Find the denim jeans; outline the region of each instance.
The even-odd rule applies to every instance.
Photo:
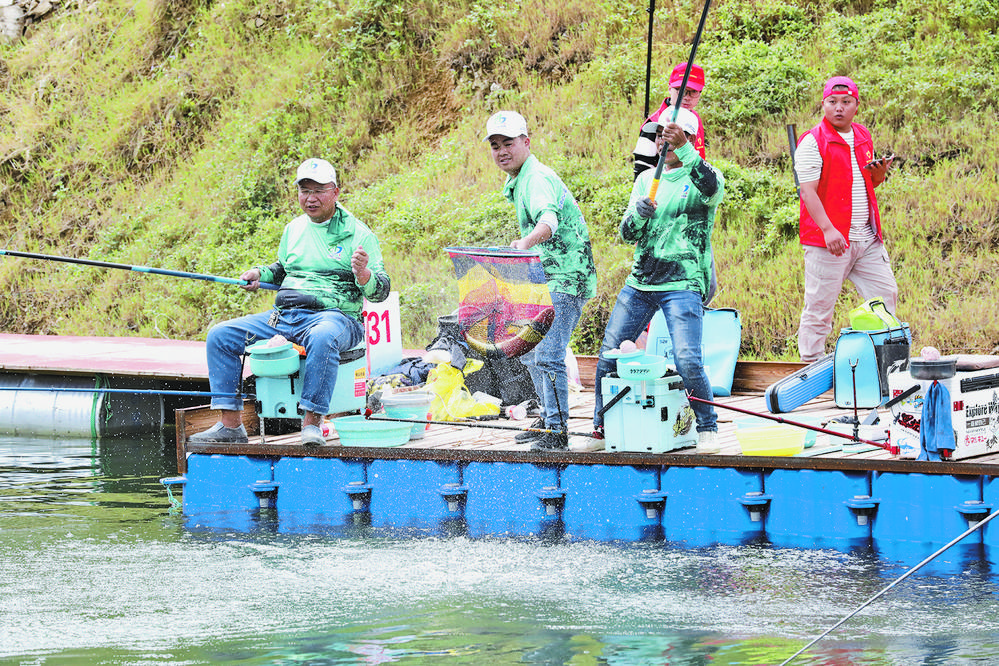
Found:
[[[605,351],[618,348],[624,340],[635,341],[647,327],[657,308],[662,310],[673,345],[674,359],[685,389],[692,396],[706,400],[713,400],[710,383],[704,370],[701,355],[703,310],[701,294],[693,291],[667,291],[661,292],[641,291],[626,285],[619,294],[606,327],[596,370],[594,420],[595,427],[603,426],[603,418],[599,413],[603,406],[602,391],[602,378],[616,370],[616,361],[605,358]],[[690,401],[697,421],[697,432],[717,431],[717,417],[712,405]]]
[[[364,329],[360,322],[338,310],[317,311],[298,309],[280,311],[276,310],[250,315],[220,323],[211,328],[207,337],[207,359],[211,392],[237,393],[240,379],[241,357],[246,347],[279,334],[292,342],[303,346],[307,353],[302,370],[302,390],[300,402],[302,409],[321,414],[328,413],[338,370],[341,350],[346,351],[358,345],[363,339]],[[242,410],[241,400],[233,397],[213,397],[211,405],[213,409]],[[278,313],[276,324],[272,327],[268,321],[274,313]]]
[[[566,429],[568,416],[568,380],[565,362],[566,352],[572,333],[580,319],[582,310],[588,298],[553,291],[551,295],[555,314],[552,326],[539,344],[521,358],[522,363],[526,366],[541,404],[541,414],[548,428]]]

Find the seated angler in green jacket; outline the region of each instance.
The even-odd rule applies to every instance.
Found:
[[[236,395],[240,380],[241,358],[247,346],[279,335],[305,348],[307,354],[302,371],[302,444],[319,446],[325,442],[320,429],[322,417],[328,414],[341,354],[362,342],[365,330],[362,321],[363,297],[373,302],[384,301],[390,290],[390,279],[383,266],[379,243],[372,231],[338,203],[339,190],[335,168],[323,159],[309,159],[297,169],[298,202],[304,213],[286,225],[279,247],[277,263],[248,269],[240,277],[250,283],[242,288],[255,292],[263,281],[280,285],[272,310],[216,324],[207,335],[207,357],[211,391],[233,397],[213,397],[212,408],[221,410],[221,420],[208,430],[190,437],[189,442],[247,442],[247,433],[241,422],[242,402]]]

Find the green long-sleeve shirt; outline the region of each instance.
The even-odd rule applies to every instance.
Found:
[[[635,181],[628,206],[621,223],[620,232],[624,241],[636,244],[631,273],[625,283],[640,291],[669,291],[688,290],[706,294],[710,283],[712,259],[711,240],[716,210],[724,195],[724,179],[721,173],[702,159],[689,141],[675,151],[683,166],[662,173],[656,196],[657,208],[652,218],[642,218],[637,214],[636,203],[648,194],[655,174],[652,169],[642,172]]]
[[[299,216],[286,225],[279,246],[277,262],[268,266],[257,266],[261,273],[261,281],[279,284],[280,288],[274,304],[279,308],[304,307],[317,310],[338,309],[360,321],[364,297],[373,303],[385,300],[390,292],[390,278],[385,270],[378,240],[372,231],[338,203],[333,218],[323,223],[314,223],[305,215]],[[368,269],[373,273],[365,285],[359,285],[351,269],[351,256],[360,245],[369,255]]]
[[[596,294],[596,273],[588,230],[581,211],[573,196],[555,172],[531,155],[523,164],[517,176],[507,178],[504,187],[504,196],[515,205],[521,235],[526,235],[533,230],[545,212],[554,212],[557,218],[557,227],[551,237],[535,246],[540,255],[550,291],[570,294],[590,299]]]

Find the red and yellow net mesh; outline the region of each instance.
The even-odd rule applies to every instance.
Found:
[[[454,265],[459,284],[459,327],[470,347],[483,356],[513,358],[530,351],[547,333],[554,318],[554,311],[543,268],[537,253],[507,248],[466,247],[448,247],[447,251]]]

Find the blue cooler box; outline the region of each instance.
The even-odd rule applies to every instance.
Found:
[[[358,413],[366,406],[366,386],[367,374],[366,345],[362,342],[359,346],[342,353],[335,386],[330,404],[330,414],[336,414],[350,412]],[[256,405],[258,416],[265,418],[300,418],[299,407],[299,399],[301,395],[302,381],[300,371],[296,371],[292,374],[283,376],[256,376]]]
[[[672,373],[660,378],[641,381],[630,379],[622,379],[613,374],[605,376],[602,380],[603,405],[607,405],[628,386],[630,391],[604,413],[605,449],[611,451],[659,453],[681,448],[696,446],[698,437],[696,430],[696,420],[685,394],[682,381],[678,374]]]
[[[834,396],[836,405],[841,408],[876,408],[887,401],[889,393],[888,374],[908,369],[911,337],[908,324],[903,323],[902,327],[877,331],[865,331],[848,328],[842,328],[834,350]]]

